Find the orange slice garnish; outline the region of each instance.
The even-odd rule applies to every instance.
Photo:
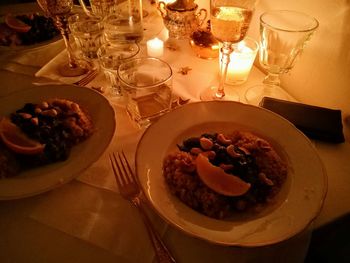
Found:
[[[31,28],[32,27],[26,24],[20,20],[18,19],[14,16],[10,14],[7,14],[5,17],[5,21],[6,25],[17,32],[21,32],[23,33],[28,32]]]
[[[238,177],[227,173],[221,168],[213,165],[209,162],[208,158],[201,154],[199,154],[196,159],[196,166],[198,175],[204,184],[214,191],[220,194],[227,196],[239,196],[244,194],[250,189],[251,185]]]
[[[0,121],[0,137],[6,147],[16,153],[28,155],[41,154],[46,146],[28,137],[18,126],[13,123],[7,118],[2,118]]]

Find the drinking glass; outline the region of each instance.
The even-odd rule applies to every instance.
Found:
[[[108,94],[113,97],[121,97],[122,95],[120,84],[118,79],[117,72],[119,65],[124,62],[137,56],[140,50],[139,46],[133,42],[121,42],[115,44],[107,43],[103,44],[99,49],[97,53],[100,66],[104,73],[106,78],[110,84],[110,88]]]
[[[105,17],[110,14],[117,12],[117,4],[118,0],[89,0],[90,6],[90,10],[86,5],[84,1],[85,0],[79,0],[79,2],[84,11],[87,15],[92,17],[94,16]]]
[[[68,56],[68,62],[60,66],[58,70],[61,75],[68,77],[79,76],[84,74],[92,67],[90,63],[84,60],[81,60],[75,57],[72,50],[69,39],[69,32],[68,23],[67,19],[73,7],[73,0],[37,0],[37,2],[40,7],[45,13],[47,15],[53,18],[63,38],[66,48]]]
[[[170,110],[172,99],[172,69],[167,63],[157,58],[147,57],[143,57],[130,60],[121,64],[118,69],[118,76],[123,94],[126,100],[126,108],[127,112],[133,121],[141,128],[146,127],[163,114]]]
[[[90,17],[83,13],[79,13],[73,15],[68,18],[69,27],[72,34],[78,47],[82,54],[85,59],[90,60],[97,58],[97,51],[102,43],[102,37],[103,25],[101,17]]]
[[[318,21],[314,18],[306,14],[297,11],[285,10],[275,10],[263,13],[260,17],[260,42],[259,61],[262,67],[267,71],[267,75],[264,79],[262,85],[253,86],[247,90],[245,96],[248,103],[257,105],[265,95],[266,96],[282,99],[288,99],[285,92],[280,88],[280,74],[289,72],[294,66],[297,60],[300,56],[305,46],[319,25]]]
[[[249,27],[253,12],[255,8],[256,0],[247,0],[243,1],[237,0],[210,0],[211,30],[213,35],[218,41],[222,42],[221,55],[222,53],[220,72],[220,79],[218,87],[210,87],[204,90],[201,95],[201,100],[238,100],[239,98],[237,93],[232,89],[225,91],[224,87],[225,83],[228,65],[230,61],[230,55],[233,51],[233,44],[241,41],[245,36]]]
[[[131,0],[129,1],[124,1],[118,2],[117,8],[117,12],[106,17],[104,24],[104,37],[106,42],[113,43],[121,41],[133,41],[137,43],[141,41],[143,37],[143,19],[142,0]]]

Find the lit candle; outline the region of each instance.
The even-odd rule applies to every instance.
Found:
[[[177,0],[164,0],[160,1],[166,3],[164,4],[169,4],[174,2]]]
[[[250,38],[246,38],[246,39],[235,45],[234,46],[234,52],[230,56],[230,63],[229,63],[225,82],[228,84],[235,85],[244,83],[248,77],[254,62],[258,49],[258,43],[254,40]],[[220,51],[220,61],[222,55]]]
[[[155,38],[148,41],[147,42],[147,52],[150,57],[159,57],[163,56],[163,51],[164,45],[163,41],[157,38]]]
[[[157,6],[158,6],[160,2],[164,2],[165,4],[169,4],[174,2],[177,0],[157,0],[155,1]]]

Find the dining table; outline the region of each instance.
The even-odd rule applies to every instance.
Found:
[[[136,208],[120,195],[110,163],[109,154],[123,150],[133,168],[138,144],[146,129],[138,127],[129,117],[123,104],[118,98],[104,94],[115,111],[116,130],[108,147],[96,161],[70,181],[46,192],[23,198],[0,201],[0,262],[156,262],[155,254],[146,229]],[[328,180],[328,191],[319,215],[302,231],[289,239],[270,245],[255,247],[245,247],[221,245],[194,237],[165,221],[151,206],[147,207],[147,212],[156,230],[173,255],[177,262],[304,262],[313,232],[349,214],[350,210],[350,161],[350,123],[344,120],[343,129],[346,141],[340,144],[334,144],[312,139],[312,143],[324,165]],[[144,21],[144,39],[140,42],[141,56],[147,56],[147,40],[156,37],[164,41],[164,53],[161,58],[169,64],[173,71],[173,92],[190,103],[200,101],[200,93],[207,86],[218,82],[219,63],[218,58],[210,59],[199,58],[190,47],[188,39],[169,39],[156,5],[150,1],[144,1],[144,7],[148,14]],[[18,50],[0,49],[0,99],[38,85],[50,85],[54,89],[55,85],[72,84],[73,80],[61,77],[52,71],[53,67],[67,58],[63,40],[58,40],[39,48]],[[244,93],[249,87],[260,83],[265,74],[257,65],[257,60],[246,83],[230,87],[239,93],[241,103],[247,103],[244,98]],[[5,14],[14,10],[21,12],[28,12],[38,8],[36,3],[21,4],[0,6],[0,14]],[[97,88],[107,88],[109,84],[100,71],[96,78],[86,85],[86,89]],[[290,100],[297,101],[293,96],[286,92]]]

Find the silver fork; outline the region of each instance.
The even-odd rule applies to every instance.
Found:
[[[137,183],[135,175],[134,175],[123,151],[122,150],[121,155],[119,152],[110,154],[109,156],[111,164],[121,196],[125,199],[129,201],[139,210],[147,230],[153,246],[155,250],[157,261],[161,263],[165,263],[169,262],[174,263],[176,262],[165,245],[161,239],[159,235],[155,230],[143,206],[144,204],[141,199],[141,191],[139,186]]]
[[[96,69],[92,69],[94,70],[89,71],[83,78],[78,81],[74,82],[73,84],[80,86],[85,86],[89,83],[97,76],[98,72],[98,70]]]

